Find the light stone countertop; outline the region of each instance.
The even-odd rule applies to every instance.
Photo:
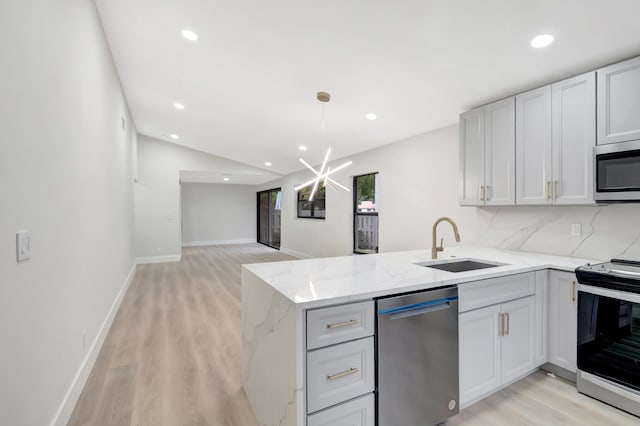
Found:
[[[438,253],[438,260],[431,260],[431,249],[375,254],[311,259],[242,265],[244,269],[252,273],[265,282],[300,308],[309,308],[342,303],[455,284],[545,269],[572,271],[577,267],[588,262],[597,264],[598,260],[574,258],[473,246],[459,245],[445,248],[444,252]],[[436,261],[468,259],[504,264],[503,266],[456,273],[415,265],[420,262],[435,262]]]

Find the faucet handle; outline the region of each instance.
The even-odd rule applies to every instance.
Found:
[[[439,252],[444,250],[443,243],[443,238],[441,238],[441,242],[439,247],[436,247],[436,251],[440,251]]]

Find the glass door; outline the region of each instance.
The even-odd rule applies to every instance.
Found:
[[[257,216],[258,234],[257,236],[258,242],[279,250],[281,242],[281,188],[274,189],[258,192],[257,196],[258,208]]]

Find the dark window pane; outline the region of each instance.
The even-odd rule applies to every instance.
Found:
[[[325,219],[325,193],[326,189],[323,185],[319,185],[315,193],[312,201],[309,200],[311,195],[312,187],[307,187],[298,191],[297,196],[298,201],[297,204],[297,218],[314,218]]]

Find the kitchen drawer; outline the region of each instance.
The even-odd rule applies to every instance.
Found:
[[[502,277],[460,284],[458,289],[459,297],[459,312],[464,312],[528,296],[535,294],[535,272],[512,275]]]
[[[307,357],[307,401],[308,413],[312,413],[342,402],[374,391],[374,341],[373,337],[366,338],[308,352]]]
[[[375,426],[375,403],[374,396],[371,392],[370,394],[333,407],[308,416],[307,426]]]
[[[374,301],[366,301],[364,302],[354,303],[325,308],[310,310],[307,313],[307,349],[310,350],[330,345],[373,335],[374,333]]]

